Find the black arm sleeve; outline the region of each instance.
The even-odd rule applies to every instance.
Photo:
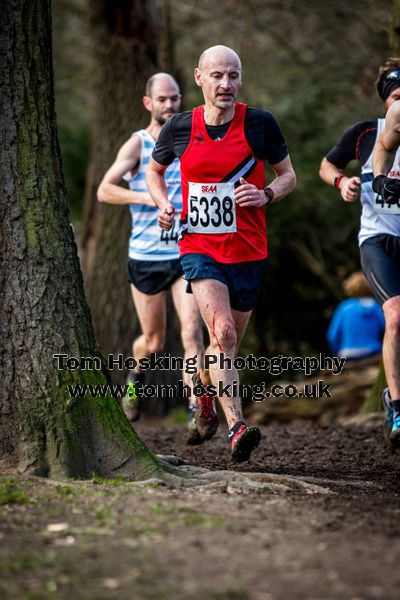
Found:
[[[245,122],[245,132],[246,138],[256,158],[268,161],[269,164],[273,165],[281,161],[288,155],[288,151],[286,143],[279,125],[273,114],[265,110],[260,109],[248,108],[246,113]]]
[[[172,163],[175,158],[173,137],[171,129],[171,123],[175,117],[174,116],[166,122],[163,126],[161,130],[154,149],[152,155],[153,159],[159,163],[166,166]]]
[[[190,141],[192,122],[192,111],[185,111],[187,112],[176,114],[167,121],[162,128],[152,155],[153,159],[163,165],[170,165],[176,157],[180,158],[183,154]]]
[[[356,124],[347,129],[339,141],[330,151],[326,156],[327,160],[339,169],[344,169],[351,160],[359,160],[362,164],[367,160],[372,150],[376,137],[377,123],[376,119],[371,121],[363,121]]]

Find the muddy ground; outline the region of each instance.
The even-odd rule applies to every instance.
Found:
[[[192,464],[215,470],[228,469],[233,473],[227,481],[185,490],[162,487],[137,487],[118,481],[98,482],[49,482],[45,480],[11,477],[0,479],[0,597],[8,599],[144,599],[239,600],[396,599],[400,597],[400,515],[399,492],[400,456],[389,452],[382,439],[381,425],[359,425],[324,428],[299,425],[263,427],[263,441],[250,463],[235,465],[229,461],[226,433],[223,429],[206,445],[195,448],[186,447],[184,428],[138,423],[137,430],[156,453],[179,455]],[[263,486],[249,487],[235,479],[235,471],[274,474]]]

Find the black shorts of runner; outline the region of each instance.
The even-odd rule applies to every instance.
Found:
[[[393,236],[384,234],[369,238],[363,242],[360,248],[360,256],[362,269],[378,302],[382,304],[392,297],[400,295],[400,238]]]
[[[184,278],[188,281],[187,292],[192,293],[190,281],[198,279],[214,279],[223,283],[228,287],[231,308],[238,311],[246,312],[253,309],[259,294],[267,262],[267,259],[262,260],[230,264],[219,263],[210,257],[206,255],[195,253],[190,253],[181,256],[181,262],[184,273]]]
[[[160,261],[145,261],[129,259],[128,264],[128,281],[132,284],[141,292],[149,295],[153,295],[169,289],[183,274],[179,259]]]

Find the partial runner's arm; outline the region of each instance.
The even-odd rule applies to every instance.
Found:
[[[160,210],[158,218],[158,222],[161,228],[167,231],[171,229],[174,219],[175,207],[169,202],[167,188],[164,177],[167,165],[163,165],[151,158],[148,167],[146,174],[146,184],[153,200]]]
[[[391,169],[395,159],[396,152],[400,145],[400,101],[396,101],[388,109],[385,120],[385,127],[379,136],[374,147],[373,158],[373,171],[375,176],[380,175],[387,175]]]
[[[240,180],[241,185],[235,189],[235,198],[237,203],[242,207],[261,207],[267,204],[281,200],[295,189],[296,185],[296,177],[289,155],[287,155],[284,159],[275,165],[271,165],[275,172],[276,178],[267,186],[273,193],[273,198],[269,202],[263,189],[258,189],[254,184],[248,183],[243,177]]]
[[[115,161],[104,176],[98,188],[97,195],[99,202],[122,205],[129,204],[144,204],[150,206],[155,206],[149,193],[145,192],[137,192],[126,189],[118,185],[124,175],[130,172],[132,176],[136,173],[140,162],[141,150],[141,140],[138,135],[134,135],[122,146],[118,153]]]
[[[327,157],[324,157],[321,162],[319,174],[322,180],[327,184],[339,188],[342,199],[346,202],[353,202],[359,199],[360,195],[360,188],[361,182],[360,178],[356,176],[352,177],[349,177],[327,159]]]
[[[267,186],[274,192],[274,196],[272,202],[276,202],[282,199],[294,190],[296,186],[297,180],[289,154],[283,160],[278,163],[271,166],[275,172],[276,178]]]
[[[376,138],[377,124],[377,120],[369,120],[356,123],[347,129],[337,143],[322,160],[319,173],[322,180],[329,185],[335,187],[340,190],[341,197],[346,202],[353,202],[359,199],[361,182],[359,177],[348,177],[344,171],[352,160],[356,160],[362,163],[366,162],[372,151]]]

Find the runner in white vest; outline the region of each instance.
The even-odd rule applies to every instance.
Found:
[[[133,133],[129,140],[121,147],[113,164],[105,175],[98,189],[98,198],[100,202],[129,205],[132,219],[132,226],[129,244],[128,272],[133,300],[143,333],[133,343],[133,356],[137,361],[163,350],[166,333],[166,292],[171,288],[174,305],[180,321],[184,358],[198,356],[198,364],[202,364],[204,350],[201,317],[193,296],[186,293],[186,284],[183,279],[177,243],[179,220],[182,202],[179,159],[169,166],[166,178],[169,198],[176,211],[174,227],[168,232],[163,231],[157,223],[158,210],[147,191],[145,176],[148,163],[163,124],[174,114],[179,111],[181,100],[178,84],[168,73],[157,73],[147,81],[143,104],[152,117],[147,128]],[[123,407],[128,418],[133,422],[140,417],[140,396],[131,392],[123,399]],[[194,421],[195,397],[189,398],[189,422],[188,443],[201,443]],[[130,372],[128,381],[132,383],[132,390],[137,382],[144,383],[145,372],[138,368]],[[192,387],[191,375],[183,373],[184,382]],[[129,185],[129,191],[119,186],[121,179],[125,179]]]
[[[345,202],[353,202],[361,198],[362,209],[359,239],[361,263],[364,273],[377,300],[381,303],[385,318],[385,334],[383,346],[383,359],[388,387],[383,391],[382,398],[387,417],[388,438],[392,445],[400,447],[400,202],[382,191],[375,181],[373,186],[372,156],[375,142],[385,127],[385,119],[375,119],[368,121],[363,121],[349,128],[337,144],[322,161],[320,169],[320,177],[327,183],[337,188]],[[376,84],[378,93],[387,109],[400,98],[400,58],[389,58],[381,68]],[[343,171],[351,160],[357,160],[362,164],[361,177],[348,177]],[[400,177],[400,153],[396,153],[390,175],[395,178]]]

